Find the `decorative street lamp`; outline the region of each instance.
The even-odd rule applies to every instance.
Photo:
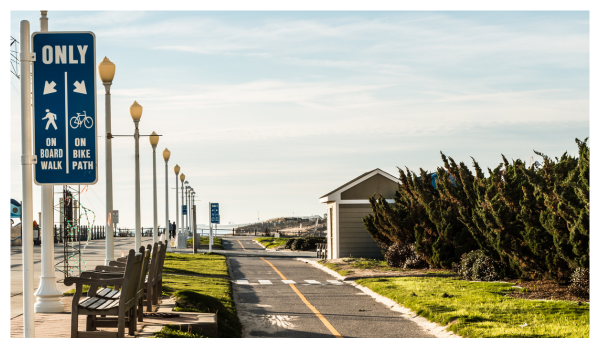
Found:
[[[168,161],[170,157],[171,152],[166,148],[163,152],[163,157],[165,161],[165,235],[167,242],[170,238],[169,227],[169,222],[168,201]],[[170,249],[170,245],[166,247]]]
[[[159,136],[153,131],[151,135],[149,136],[149,140],[153,150],[153,196],[154,218],[153,239],[153,243],[158,242],[158,235],[157,204],[157,194],[156,171],[156,147],[159,141]]]
[[[136,102],[138,101],[134,101],[130,108],[130,114],[133,120],[135,127],[134,140],[135,138],[135,249],[139,248],[141,244],[141,219],[140,196],[140,179],[139,156],[139,131],[138,127],[142,114],[143,107]]]
[[[179,205],[178,190],[179,190],[178,186],[179,184],[178,177],[180,170],[180,168],[177,164],[174,168],[176,185],[175,197],[176,203],[176,213],[175,211],[176,219],[176,229],[175,227],[176,240],[177,242],[177,238],[178,228],[180,224],[179,214]]]
[[[189,189],[191,188],[188,181],[183,182],[187,185],[185,187],[185,191],[186,211],[186,220],[185,229],[186,235],[189,234],[189,224],[190,216],[189,218],[190,213],[189,198]]]
[[[188,231],[190,234],[193,230],[192,225],[193,224],[192,213],[191,209],[193,204],[192,203],[192,193],[193,189],[190,185],[189,187],[188,194],[188,202],[190,210],[188,214]]]
[[[106,200],[106,210],[105,215],[107,218],[106,232],[105,265],[108,265],[110,261],[114,260],[114,255],[113,222],[111,214],[113,210],[113,197],[112,174],[112,156],[111,113],[111,98],[110,89],[115,73],[116,66],[105,56],[103,60],[98,66],[98,73],[102,81],[105,88],[105,132],[106,130],[105,147],[106,186],[105,190]],[[108,221],[110,218],[110,224]]]
[[[179,224],[177,238],[178,236],[177,243],[177,248],[179,249],[183,249],[187,248],[187,240],[183,235],[183,225],[184,224]],[[182,172],[179,177],[182,184],[181,194],[181,201],[182,205],[181,212],[181,219],[182,223],[184,218],[183,211],[184,199],[183,201],[184,185],[185,176]]]

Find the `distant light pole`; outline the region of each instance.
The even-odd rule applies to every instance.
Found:
[[[182,232],[183,228],[183,224],[180,224],[179,227],[177,237],[178,237],[177,244],[177,248],[179,249],[183,249],[187,248],[187,239],[183,237],[183,233]],[[184,217],[183,212],[183,207],[184,203],[183,196],[183,192],[184,188],[183,187],[183,183],[185,179],[185,175],[183,173],[179,175],[181,183],[182,183],[181,196],[181,201],[182,205],[181,212],[181,217],[182,215],[181,221],[183,222]]]
[[[179,217],[179,206],[178,189],[179,191],[178,184],[178,177],[180,170],[180,168],[177,164],[174,168],[176,185],[175,197],[176,203],[176,213],[175,211],[176,219],[176,226],[178,226],[174,229],[176,234],[177,234],[179,225],[180,224]]]
[[[105,132],[106,130],[105,147],[106,186],[105,190],[106,202],[106,213],[107,221],[105,235],[106,239],[105,258],[105,264],[108,265],[110,261],[114,261],[114,254],[113,223],[111,215],[113,208],[112,164],[112,156],[111,113],[111,98],[110,89],[115,73],[116,66],[106,56],[98,66],[98,73],[102,81],[105,88]],[[110,224],[108,221],[110,219]]]
[[[168,195],[168,161],[170,157],[170,152],[166,147],[163,153],[163,157],[165,161],[165,235],[167,242],[170,238],[169,228]]]
[[[185,226],[186,233],[186,238],[189,233],[190,225],[190,205],[189,192],[191,188],[192,187],[188,184],[190,183],[186,181],[185,197],[186,203],[186,228]]]
[[[197,237],[196,218],[196,211],[194,203],[194,198],[195,192],[192,191],[192,208],[193,212],[192,221],[192,233],[193,253],[197,253]]]
[[[140,179],[139,156],[139,131],[138,127],[142,114],[143,107],[136,102],[138,101],[134,101],[130,108],[130,114],[132,118],[135,125],[135,131],[134,135],[135,143],[135,249],[139,248],[141,244],[141,217],[140,194]]]
[[[154,218],[153,239],[153,243],[158,242],[158,230],[157,207],[157,194],[156,171],[156,148],[159,141],[159,136],[153,131],[151,135],[149,136],[149,140],[153,150],[153,196]]]

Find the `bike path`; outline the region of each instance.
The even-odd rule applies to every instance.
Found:
[[[289,256],[301,254],[266,251],[259,246],[255,247],[242,241],[236,245],[237,239],[226,238],[222,241],[231,254],[228,258],[238,313],[244,327],[245,337],[394,337],[423,338],[436,337],[424,331],[416,324],[399,313],[390,310],[385,306],[351,285],[337,281],[331,275]],[[261,250],[269,256],[259,256]]]

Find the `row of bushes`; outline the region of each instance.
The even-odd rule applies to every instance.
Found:
[[[381,196],[369,198],[374,213],[364,218],[365,227],[372,237],[385,249],[396,243],[403,245],[414,245],[414,252],[432,267],[449,268],[458,263],[463,255],[475,250],[479,250],[469,259],[476,260],[484,256],[494,261],[500,277],[511,276],[522,278],[550,278],[563,283],[576,268],[589,269],[589,148],[586,139],[582,141],[575,139],[579,149],[579,157],[572,157],[566,153],[554,159],[537,152],[544,159],[543,164],[536,163],[528,167],[524,161],[518,160],[510,162],[502,155],[503,162],[494,169],[488,169],[488,177],[473,158],[474,173],[462,162],[457,165],[453,159],[441,154],[444,165],[433,174],[420,169],[420,177],[408,170],[400,170],[400,183],[394,199],[395,203],[390,204]]]
[[[327,238],[321,237],[307,237],[305,238],[296,238],[288,239],[285,244],[285,249],[289,249],[297,251],[305,251],[309,250],[316,249],[316,243],[325,243]]]

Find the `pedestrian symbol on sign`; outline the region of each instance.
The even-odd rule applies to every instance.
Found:
[[[57,129],[57,127],[55,122],[56,116],[53,112],[52,114],[49,109],[46,109],[47,114],[46,115],[42,120],[43,120],[47,119],[48,121],[45,128],[47,131],[49,127],[52,124],[56,131]]]

